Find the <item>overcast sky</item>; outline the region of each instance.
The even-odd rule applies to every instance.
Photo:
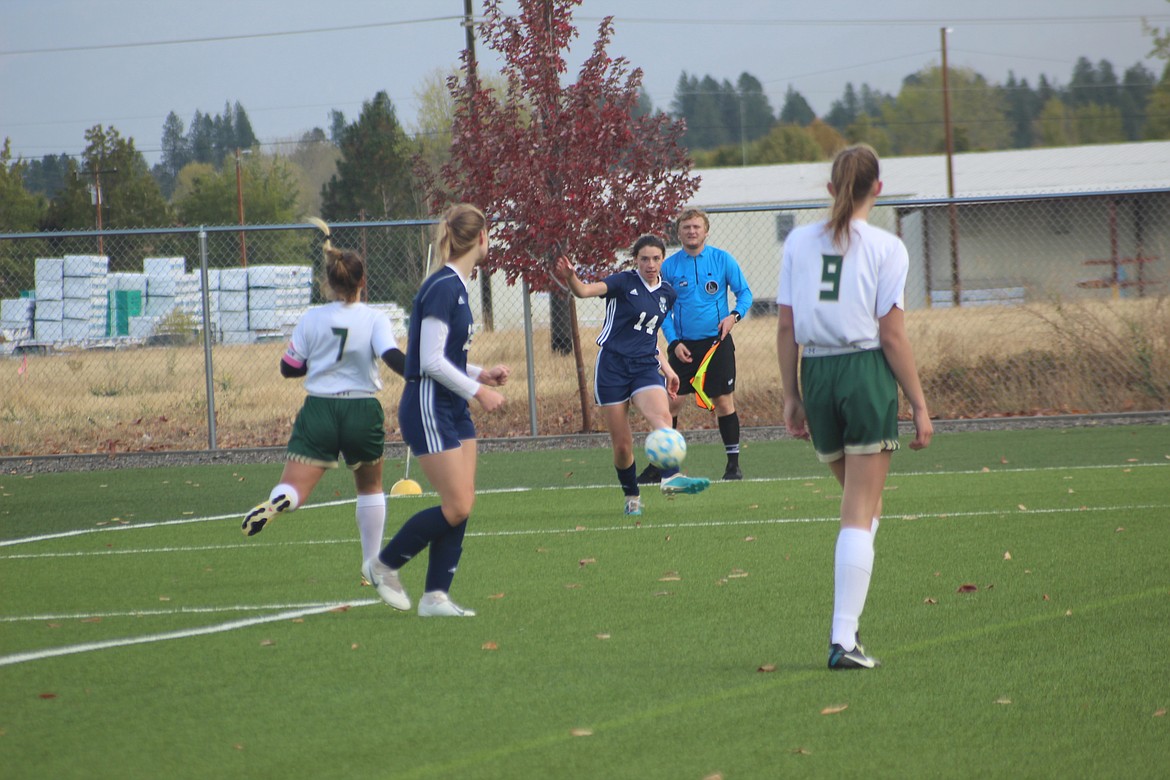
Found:
[[[114,125],[155,162],[164,119],[172,109],[187,125],[195,111],[220,114],[226,102],[241,102],[263,144],[293,138],[314,127],[328,128],[330,109],[342,110],[351,121],[378,90],[387,90],[404,125],[411,127],[417,112],[415,93],[429,73],[454,67],[465,44],[460,0],[53,0],[0,0],[0,139],[10,137],[14,155],[29,158],[84,149],[84,130],[96,124]],[[1152,46],[1140,18],[1170,29],[1170,3],[1165,0],[843,0],[584,0],[573,17],[581,34],[568,57],[574,70],[589,52],[601,17],[614,15],[616,34],[610,53],[624,56],[645,72],[644,84],[655,106],[668,110],[681,72],[735,81],[744,70],[761,80],[777,112],[790,85],[800,91],[819,115],[827,112],[848,81],[896,94],[904,76],[941,61],[940,27],[949,26],[948,54],[952,67],[971,67],[994,83],[1004,83],[1010,70],[1034,86],[1040,74],[1066,85],[1077,57],[1111,61],[1118,76],[1139,61],[1160,77],[1163,64],[1146,56]],[[477,53],[486,69],[493,55],[480,44]]]

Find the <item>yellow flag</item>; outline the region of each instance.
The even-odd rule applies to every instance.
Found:
[[[690,383],[695,392],[696,403],[699,407],[710,411],[714,411],[714,405],[709,396],[706,394],[704,389],[706,374],[709,364],[716,350],[721,343],[721,340],[716,340],[709,349],[703,358],[694,376],[691,378]]]

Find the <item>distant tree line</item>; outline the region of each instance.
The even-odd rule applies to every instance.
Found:
[[[687,123],[686,141],[700,167],[781,163],[824,159],[847,143],[868,142],[884,155],[936,154],[944,149],[942,69],[934,65],[906,77],[897,96],[863,85],[846,84],[843,93],[820,118],[796,89],[789,85],[780,111],[774,113],[758,79],[744,72],[735,83],[683,73],[677,85],[670,112]],[[1082,56],[1074,65],[1069,83],[1063,87],[1042,75],[1034,86],[1010,73],[1004,85],[993,84],[970,68],[950,68],[948,74],[954,149],[965,151],[1110,143],[1170,138],[1170,66],[1160,78],[1139,62],[1119,76],[1109,60],[1094,63]]]

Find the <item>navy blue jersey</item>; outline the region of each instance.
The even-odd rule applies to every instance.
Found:
[[[446,359],[465,374],[467,365],[467,354],[473,335],[473,316],[468,301],[468,292],[458,274],[451,267],[444,267],[426,279],[421,286],[412,304],[406,353],[405,380],[417,380],[421,378],[420,359],[420,334],[423,320],[429,317],[436,318],[448,324],[448,334],[444,349]],[[455,394],[440,385],[435,392]]]
[[[611,352],[630,358],[655,357],[658,347],[658,329],[676,301],[676,293],[668,283],[660,282],[655,288],[649,288],[636,270],[626,270],[611,275],[603,280],[608,290],[603,297],[606,303],[606,313],[603,327],[596,343]]]

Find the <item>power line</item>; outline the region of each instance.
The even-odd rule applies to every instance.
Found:
[[[249,40],[339,32],[458,20],[463,20],[462,15],[431,18],[369,23],[364,24],[286,31],[192,38],[75,46],[55,47],[32,49],[0,51],[0,56],[10,56],[123,49],[229,41]]]
[[[1170,15],[1164,14],[1147,15],[1031,17],[999,18],[995,17],[946,18],[866,19],[845,19],[837,18],[815,19],[764,19],[760,18],[744,19],[711,18],[703,19],[685,19],[654,17],[630,17],[615,15],[613,21],[634,24],[725,26],[768,26],[801,27],[824,26],[836,27],[849,26],[880,27],[897,26],[982,25],[999,26],[1020,24],[1025,25],[1130,23],[1146,21],[1169,21]],[[580,17],[579,21],[600,22],[603,17]]]

